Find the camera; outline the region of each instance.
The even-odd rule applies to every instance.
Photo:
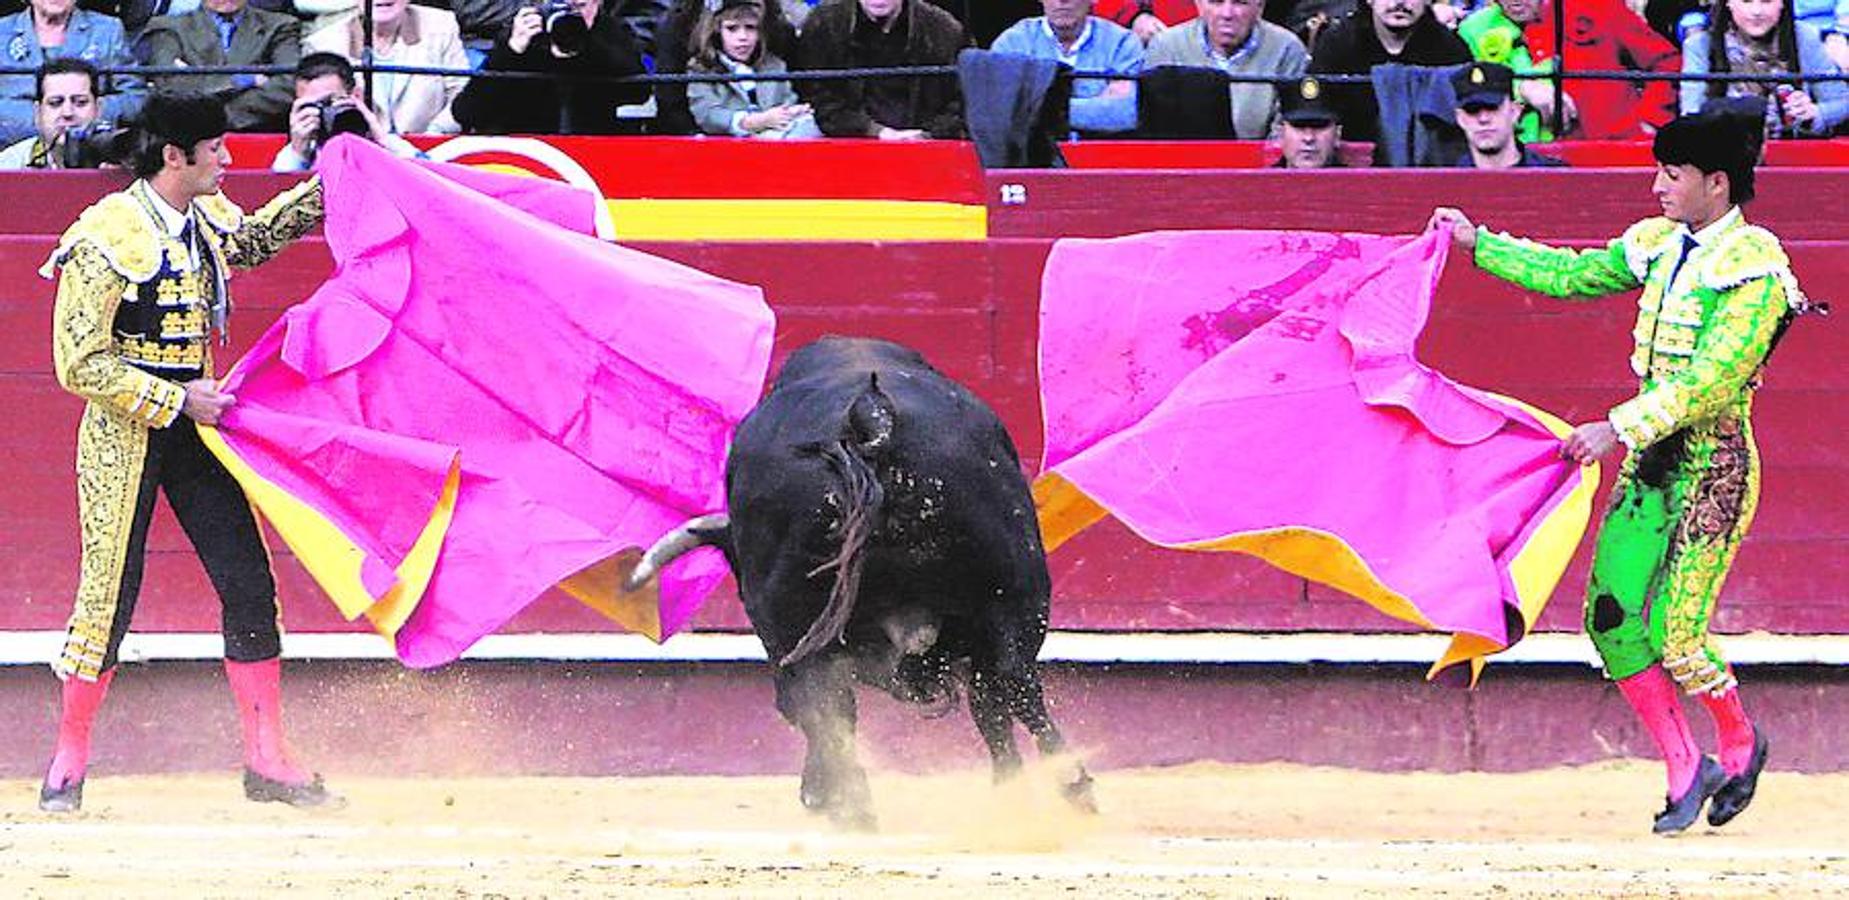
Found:
[[[118,163],[122,155],[121,143],[126,131],[106,119],[67,128],[57,142],[57,166],[64,169],[96,169],[106,163]]]
[[[349,98],[338,96],[328,96],[312,102],[319,115],[317,142],[325,143],[336,135],[346,133],[354,134],[364,137],[370,137],[371,129],[369,122],[360,111],[356,102]]]
[[[589,27],[581,16],[567,0],[546,0],[539,8],[544,31],[559,54],[567,56],[576,55],[584,50],[589,34]]]

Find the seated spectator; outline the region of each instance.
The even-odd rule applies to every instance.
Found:
[[[1566,34],[1562,62],[1567,72],[1622,71],[1673,73],[1680,69],[1678,49],[1656,33],[1624,0],[1571,0],[1565,4]],[[1580,130],[1573,136],[1591,139],[1636,140],[1653,134],[1656,126],[1675,115],[1675,92],[1670,81],[1582,80],[1573,84]],[[1551,7],[1544,2],[1537,23],[1525,31],[1525,42],[1537,63],[1555,58]]]
[[[691,57],[697,48],[694,44],[694,33],[711,0],[677,0],[656,32],[655,71],[659,73],[683,73],[688,71]],[[653,132],[663,134],[691,134],[697,130],[688,106],[688,83],[662,83],[654,85],[656,116]],[[759,26],[759,36],[766,53],[786,62],[793,56],[797,31],[785,17],[793,5],[806,12],[808,7],[790,0],[765,3]]]
[[[571,76],[624,76],[642,73],[642,61],[627,27],[598,0],[570,0],[571,14],[555,16],[550,26],[537,7],[527,5],[514,18],[508,34],[494,44],[484,71],[545,72],[567,77],[546,79],[498,79],[476,76],[453,103],[454,118],[467,130],[488,133],[534,133],[607,134],[618,132],[617,107],[643,101],[648,95],[647,86],[575,79]]]
[[[1293,169],[1339,168],[1344,165],[1339,152],[1342,130],[1337,112],[1328,100],[1326,91],[1315,78],[1304,78],[1280,91],[1279,138],[1281,155],[1274,167]]]
[[[1283,27],[1261,20],[1262,0],[1196,0],[1198,18],[1162,33],[1151,41],[1145,63],[1148,68],[1173,65],[1214,68],[1231,75],[1266,75],[1298,78],[1304,73],[1309,57],[1301,41]],[[1271,135],[1279,95],[1275,86],[1269,83],[1233,82],[1228,89],[1235,138],[1246,140],[1263,140]]]
[[[359,94],[354,70],[346,58],[336,53],[317,52],[308,54],[299,62],[293,81],[295,95],[289,121],[289,140],[272,160],[271,170],[279,172],[302,172],[312,168],[320,147],[337,133],[349,132],[362,134],[401,158],[419,157],[419,151],[400,136],[393,134]]]
[[[183,15],[199,8],[203,0],[79,0],[79,7],[118,19],[122,23],[130,47],[136,47],[150,19],[158,15]],[[293,0],[251,0],[250,5],[262,10],[296,16],[299,10]]]
[[[1461,69],[1452,77],[1452,85],[1457,98],[1456,119],[1459,128],[1464,132],[1469,149],[1457,162],[1457,167],[1489,169],[1560,167],[1563,161],[1531,151],[1516,135],[1516,125],[1522,110],[1513,95],[1514,84],[1513,73],[1508,67],[1491,63],[1478,63]]]
[[[1367,14],[1353,16],[1332,26],[1320,38],[1308,69],[1313,74],[1368,74],[1374,66],[1387,63],[1422,66],[1447,66],[1471,62],[1470,48],[1464,41],[1430,14],[1431,0],[1368,0]],[[1337,86],[1337,105],[1342,113],[1343,131],[1349,140],[1379,143],[1378,107],[1372,86],[1367,84]]]
[[[1796,21],[1790,0],[1724,0],[1708,30],[1690,34],[1683,46],[1683,71],[1691,73],[1826,73],[1835,69],[1822,45],[1822,36],[1808,24]],[[1686,82],[1680,86],[1680,107],[1685,114],[1696,113],[1709,98],[1728,96],[1764,96],[1768,103],[1768,137],[1830,137],[1849,115],[1849,86],[1840,80],[1784,84],[1760,82]]]
[[[1194,0],[1099,0],[1095,9],[1095,14],[1129,29],[1146,44],[1168,28],[1185,23],[1198,15]]]
[[[991,51],[1054,60],[1080,72],[1106,72],[1127,77],[1123,80],[1077,79],[1073,81],[1068,116],[1069,127],[1080,132],[1108,133],[1135,130],[1137,123],[1135,76],[1143,69],[1143,43],[1126,28],[1092,15],[1092,0],[1041,0],[1044,16],[1023,19],[1002,33],[992,45]]]
[[[447,11],[409,4],[407,0],[373,0],[373,60],[380,64],[458,69],[470,68],[454,16]],[[454,133],[461,131],[451,112],[452,103],[468,82],[467,76],[416,75],[392,72],[373,73],[372,98],[381,119],[390,132],[399,134]],[[362,18],[356,10],[340,17],[304,39],[304,52],[331,52],[357,63],[362,57]]]
[[[101,108],[95,92],[99,77],[94,66],[81,58],[60,58],[43,63],[35,74],[34,120],[36,133],[0,150],[0,170],[41,169],[65,168],[67,159],[65,139],[67,132],[87,130],[98,122]]]
[[[188,14],[158,16],[149,20],[140,45],[145,63],[155,66],[296,66],[301,55],[299,22],[291,16],[248,7],[247,0],[203,0],[203,5]],[[211,96],[224,104],[230,129],[243,132],[280,132],[286,130],[288,113],[293,100],[293,78],[288,75],[239,74],[235,75],[177,75],[161,77],[158,87]]]
[[[809,106],[799,102],[790,82],[746,80],[726,82],[700,82],[686,85],[691,113],[702,131],[708,134],[777,139],[821,136]],[[696,31],[692,71],[735,74],[745,76],[787,72],[784,62],[766,50],[760,38],[760,25],[766,15],[763,0],[719,0],[719,9],[702,17]]]
[[[451,0],[441,4],[451,10],[457,19],[466,44],[486,51],[493,43],[506,35],[514,19],[523,8],[537,5],[543,8],[545,0]],[[611,16],[624,25],[638,54],[646,56],[654,52],[654,43],[658,27],[665,19],[675,0],[614,0],[608,5]],[[346,3],[351,7],[354,0],[331,0]]]
[[[1813,27],[1822,36],[1825,53],[1839,70],[1849,73],[1849,0],[1795,0],[1794,7],[1796,21]]]
[[[797,68],[807,70],[878,67],[954,65],[958,52],[968,44],[963,28],[951,15],[922,0],[826,0],[811,12],[798,39]],[[932,76],[805,82],[799,91],[811,103],[822,132],[831,137],[875,137],[889,141],[962,137],[961,94],[954,78]]]
[[[20,67],[37,67],[56,59],[80,59],[99,67],[133,65],[121,22],[99,13],[76,8],[75,0],[32,0],[27,9],[0,19],[0,47],[5,47],[5,64]],[[28,72],[0,76],[0,147],[35,136],[35,109],[38,75]],[[93,95],[101,101],[101,118],[120,122],[138,111],[145,98],[145,85],[139,77],[128,75],[103,77],[91,86],[101,90]]]
[[[1456,28],[1477,61],[1508,66],[1516,75],[1543,75],[1553,71],[1553,60],[1537,61],[1527,46],[1523,31],[1531,26],[1546,28],[1548,23],[1538,24],[1543,0],[1494,0],[1465,17]],[[1516,82],[1516,93],[1525,107],[1517,124],[1517,135],[1525,143],[1552,141],[1556,137],[1549,126],[1554,120],[1554,85],[1542,79],[1524,79]],[[1562,92],[1565,130],[1571,131],[1578,115],[1572,92]]]

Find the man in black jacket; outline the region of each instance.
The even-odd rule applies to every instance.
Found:
[[[515,16],[506,34],[496,41],[483,68],[485,72],[502,71],[551,73],[559,77],[542,79],[474,77],[453,103],[453,114],[467,131],[489,133],[526,133],[609,134],[619,131],[616,110],[619,106],[642,102],[648,95],[648,86],[619,84],[596,77],[637,75],[644,69],[629,28],[599,0],[570,0],[571,13],[580,21],[573,22],[556,15],[549,23],[537,6],[524,6]]]
[[[1454,32],[1440,23],[1431,12],[1432,0],[1367,0],[1363,10],[1331,27],[1317,39],[1308,70],[1308,74],[1368,74],[1373,66],[1388,63],[1421,66],[1461,65],[1473,61],[1469,45]],[[1364,142],[1379,142],[1379,108],[1371,85],[1343,85],[1337,92],[1345,140]]]
[[[806,17],[798,42],[794,68],[803,69],[952,65],[969,40],[957,19],[923,0],[827,0]],[[909,77],[807,82],[801,88],[803,99],[812,105],[821,130],[830,137],[876,137],[889,140],[962,137],[962,98],[954,76]]]

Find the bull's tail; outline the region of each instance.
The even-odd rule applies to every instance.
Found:
[[[885,496],[870,458],[877,459],[891,444],[896,417],[892,402],[879,388],[876,375],[870,375],[868,387],[849,406],[842,438],[817,448],[837,483],[841,519],[839,529],[840,544],[835,556],[809,573],[811,577],[833,569],[836,577],[824,609],[793,649],[778,662],[788,667],[842,638],[855,607],[867,545],[881,522]]]

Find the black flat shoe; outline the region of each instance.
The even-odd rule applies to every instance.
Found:
[[[1718,827],[1724,825],[1746,809],[1754,797],[1757,780],[1766,763],[1770,743],[1761,730],[1754,726],[1754,749],[1747,768],[1739,775],[1730,777],[1716,793],[1708,810],[1708,821],[1711,826]]]
[[[1727,779],[1725,772],[1713,758],[1703,754],[1694,782],[1681,798],[1668,798],[1665,808],[1655,819],[1653,833],[1666,834],[1680,832],[1699,820],[1703,804],[1720,789]]]
[[[54,788],[47,784],[42,784],[37,807],[42,811],[53,813],[74,813],[82,808],[84,780],[78,779],[67,783],[60,788]]]
[[[278,802],[299,808],[331,807],[344,805],[344,799],[327,789],[320,774],[314,775],[310,781],[302,783],[292,783],[270,778],[247,768],[244,772],[244,789],[247,799],[254,802]]]

